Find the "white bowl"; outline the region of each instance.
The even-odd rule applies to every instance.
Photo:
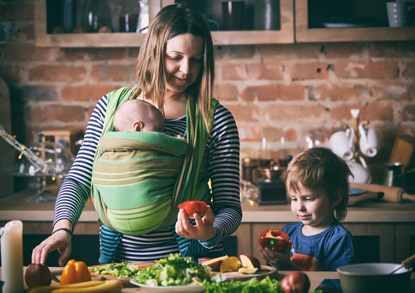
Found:
[[[404,268],[402,268],[392,274],[389,274],[400,266],[400,264],[386,263],[363,263],[361,264],[357,264],[340,267],[337,270],[340,276],[340,282],[344,293],[374,292],[378,293],[383,292],[408,292],[409,288],[411,271]]]

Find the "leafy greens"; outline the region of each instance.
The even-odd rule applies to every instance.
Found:
[[[110,275],[118,277],[133,277],[135,276],[139,269],[137,266],[132,263],[127,263],[124,261],[120,262],[122,263],[113,263],[106,265],[98,267],[89,268],[91,273],[106,275]]]
[[[196,263],[192,257],[183,257],[178,254],[171,254],[166,258],[157,260],[153,266],[139,271],[134,278],[134,281],[141,284],[152,286],[180,286],[197,285],[202,286],[203,282],[206,281],[211,282],[211,271],[209,267]]]

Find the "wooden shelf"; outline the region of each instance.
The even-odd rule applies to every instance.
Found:
[[[46,34],[46,0],[35,0],[35,21],[36,45],[40,47],[138,47],[142,44],[145,34],[128,33],[98,33],[76,34]],[[228,45],[261,44],[294,43],[294,33],[293,0],[281,0],[281,30],[257,31],[250,30],[240,31],[213,31],[212,36],[214,45]],[[157,2],[163,6],[171,3],[173,1],[165,1]]]
[[[314,42],[343,42],[350,41],[348,42],[361,41],[385,41],[408,40],[415,40],[415,27],[371,27],[349,28],[309,28],[309,17],[308,0],[297,0],[295,4],[295,11],[296,15],[295,26],[296,33],[295,34],[295,43]]]
[[[415,40],[415,27],[406,27],[396,28],[382,27],[338,28],[309,28],[308,0],[296,0],[294,8],[294,0],[280,0],[280,10],[281,30],[256,31],[252,30],[236,31],[212,31],[213,44],[217,46],[224,45],[244,45],[267,44],[287,44],[313,42],[331,42],[378,41]],[[96,33],[74,34],[47,34],[46,25],[46,0],[35,0],[35,23],[36,45],[40,47],[69,47],[73,48],[86,47],[140,47],[146,34],[128,33]],[[173,3],[175,1],[169,0],[155,0],[151,8],[153,17],[160,7]]]

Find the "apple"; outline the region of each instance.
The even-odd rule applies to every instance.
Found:
[[[257,268],[253,268],[243,267],[239,269],[238,272],[238,273],[247,274],[251,274],[255,273],[258,269]]]
[[[240,255],[240,259],[241,261],[242,267],[247,268],[256,268],[257,270],[261,270],[261,265],[259,260],[253,256],[251,255]]]
[[[25,272],[25,280],[28,287],[31,287],[46,286],[50,285],[52,280],[52,275],[49,269],[46,265],[42,264],[30,264],[27,268]]]
[[[224,256],[223,256],[207,260],[204,263],[203,261],[203,265],[205,265],[211,268],[212,271],[218,271],[220,270],[220,266],[223,260],[224,260],[229,257],[226,255]]]
[[[305,293],[309,291],[310,285],[310,281],[308,277],[305,273],[298,271],[293,271],[288,275],[284,277],[281,281],[281,289],[282,289],[284,293]]]
[[[238,258],[234,256],[230,256],[230,257],[225,258],[220,265],[220,271],[221,273],[230,272],[237,272],[239,268],[240,264]]]

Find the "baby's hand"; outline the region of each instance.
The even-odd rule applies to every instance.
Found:
[[[176,135],[175,137],[179,139],[185,140],[185,138],[184,137],[180,135]]]

